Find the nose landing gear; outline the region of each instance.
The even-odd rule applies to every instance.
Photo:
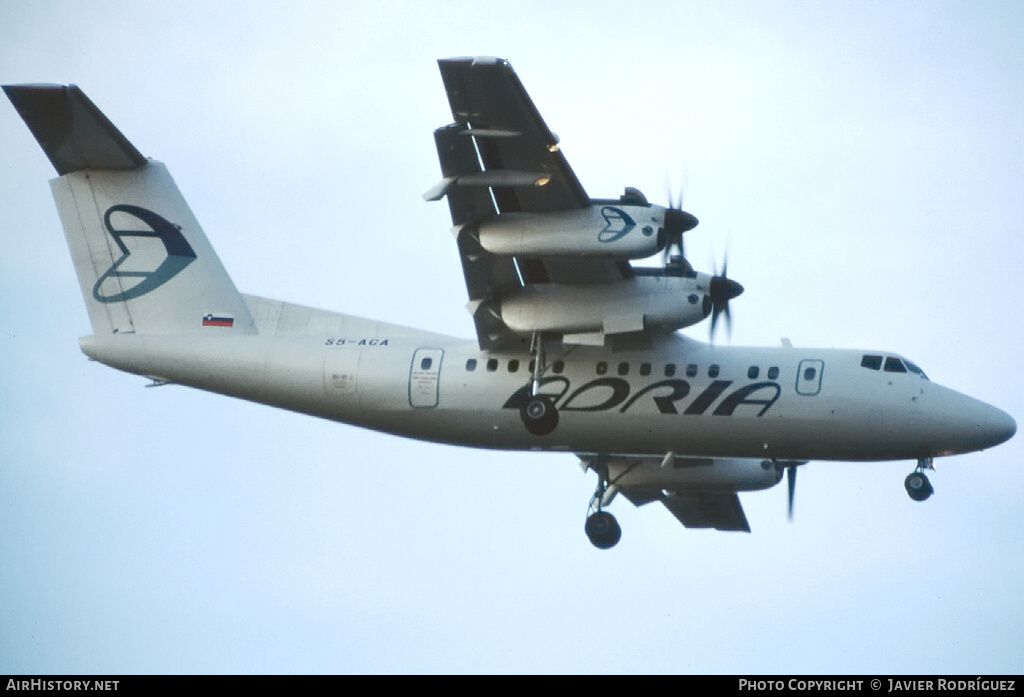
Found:
[[[907,476],[905,480],[905,487],[910,498],[920,502],[926,500],[935,492],[927,476],[925,475],[924,470],[934,470],[931,457],[919,459],[917,467],[914,472]]]
[[[594,470],[598,476],[598,482],[597,487],[588,507],[588,515],[585,525],[585,532],[588,538],[594,546],[600,549],[609,549],[615,546],[621,538],[621,529],[615,517],[609,512],[602,510],[604,505],[610,504],[618,490],[616,486],[610,483],[608,468],[602,457],[598,456],[591,461],[586,463],[586,467]]]

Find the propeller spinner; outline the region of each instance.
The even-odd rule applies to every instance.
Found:
[[[678,198],[673,197],[670,187],[666,181],[666,191],[669,205],[665,212],[662,231],[666,239],[663,260],[666,267],[672,264],[681,264],[686,268],[690,268],[686,262],[683,246],[683,234],[697,226],[699,222],[695,216],[683,210],[683,190],[679,192]],[[744,290],[742,285],[727,277],[727,256],[723,261],[723,265],[721,275],[716,271],[709,284],[709,291],[704,303],[710,302],[711,321],[710,326],[711,341],[713,341],[719,317],[724,315],[727,331],[730,336],[732,323],[729,301],[741,294]]]
[[[666,245],[664,251],[664,258],[666,262],[674,255],[684,256],[682,237],[683,233],[696,227],[699,221],[696,217],[680,208],[671,207],[666,210],[664,218],[664,230],[666,238]],[[673,248],[678,249],[677,253],[673,254]]]
[[[669,205],[664,215],[663,230],[665,235],[666,243],[664,250],[664,262],[668,263],[673,256],[685,257],[683,249],[682,235],[697,226],[699,222],[696,217],[682,209],[683,199],[683,191],[679,193],[678,201],[674,200],[666,183],[666,188]]]
[[[729,301],[740,295],[744,290],[743,286],[734,280],[727,278],[727,256],[724,260],[721,274],[715,273],[710,282],[709,295],[712,306],[710,329],[711,340],[713,341],[719,317],[724,315],[727,333],[731,337],[732,322]]]

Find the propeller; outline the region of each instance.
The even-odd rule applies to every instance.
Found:
[[[723,261],[722,270],[720,274],[716,271],[710,282],[709,292],[712,308],[711,312],[710,337],[713,342],[720,315],[724,316],[727,333],[731,339],[732,322],[729,301],[740,295],[744,290],[742,285],[727,277],[727,267],[728,261],[727,254]]]
[[[673,256],[685,257],[682,238],[683,233],[696,227],[699,221],[695,216],[682,210],[683,200],[683,188],[679,191],[678,201],[674,200],[669,183],[666,178],[666,194],[669,204],[664,217],[663,229],[666,239],[663,262],[667,264]],[[674,249],[679,251],[673,253]]]
[[[786,472],[788,495],[787,504],[787,517],[791,523],[793,519],[794,506],[796,483],[797,467],[806,463],[806,461],[792,460],[780,460],[774,462],[778,471],[785,470]]]
[[[788,519],[791,523],[793,519],[794,501],[795,497],[796,479],[796,466],[791,465],[786,468],[787,475],[788,497],[788,506],[787,510],[788,514]]]

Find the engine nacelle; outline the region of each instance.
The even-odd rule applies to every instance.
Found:
[[[674,456],[669,458],[644,456],[609,456],[606,461],[609,473],[609,479],[622,489],[635,489],[672,491],[688,489],[700,489],[712,491],[751,491],[767,489],[779,483],[782,477],[782,467],[767,459],[733,458],[695,458]]]
[[[631,205],[599,202],[582,209],[547,213],[506,213],[476,225],[476,233],[483,249],[494,254],[530,258],[535,257],[582,256],[619,259],[638,259],[652,256],[664,249],[666,243],[665,224],[665,208],[654,205]]]
[[[662,276],[638,276],[621,282],[589,285],[533,284],[517,290],[498,299],[497,310],[504,324],[516,333],[555,332],[564,334],[613,334],[651,329],[674,330],[700,322],[710,313],[712,304],[708,292],[711,276],[697,273],[696,277]]]

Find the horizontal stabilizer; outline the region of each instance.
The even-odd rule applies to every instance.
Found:
[[[197,335],[252,334],[256,332],[251,314],[164,164],[144,157],[75,85],[19,85],[2,87],[60,175],[50,183],[95,336],[126,334],[184,334]]]
[[[146,164],[147,160],[117,129],[77,86],[32,84],[3,86],[4,91],[41,146],[60,176],[82,170],[133,170]]]

